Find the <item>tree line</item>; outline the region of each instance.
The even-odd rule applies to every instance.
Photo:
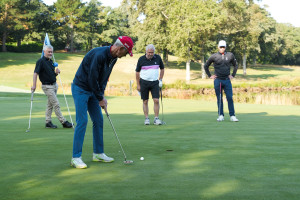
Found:
[[[87,51],[95,47],[110,44],[120,35],[128,35],[134,39],[136,52],[144,52],[147,44],[153,43],[159,53],[163,54],[163,58],[166,64],[168,63],[168,55],[174,55],[185,61],[188,69],[191,61],[195,61],[203,63],[211,53],[216,51],[217,42],[222,39],[227,41],[229,51],[233,52],[246,73],[246,63],[260,63],[279,64],[300,65],[300,28],[287,24],[277,23],[265,9],[261,7],[253,0],[123,0],[119,8],[103,7],[100,0],[92,0],[87,3],[83,3],[79,0],[57,0],[54,5],[48,6],[40,0],[0,0],[0,40],[3,52],[8,51],[7,47],[15,42],[19,48],[22,44],[35,43],[42,43],[46,32],[49,34],[51,42],[56,49],[67,49],[72,52],[78,49]]]

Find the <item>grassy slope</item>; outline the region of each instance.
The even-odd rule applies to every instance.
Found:
[[[1,151],[0,174],[1,178],[0,187],[0,199],[146,199],[218,199],[222,200],[243,199],[267,199],[280,200],[285,199],[294,200],[299,199],[300,175],[299,147],[300,135],[299,130],[300,106],[281,106],[236,104],[236,108],[240,122],[236,123],[228,122],[228,115],[223,123],[216,123],[216,102],[185,100],[163,99],[166,125],[157,127],[152,125],[145,127],[143,121],[141,101],[136,97],[109,97],[109,111],[120,139],[128,158],[135,161],[133,165],[124,165],[122,154],[107,119],[104,118],[105,152],[116,159],[115,163],[108,164],[91,162],[92,145],[91,122],[89,122],[83,150],[83,158],[90,168],[84,170],[77,170],[69,167],[69,162],[71,157],[73,134],[72,130],[66,129],[49,130],[44,128],[44,114],[46,99],[44,95],[35,95],[34,99],[31,131],[26,134],[30,104],[29,94],[15,94],[1,93],[0,104],[1,113],[0,120],[0,143]],[[74,120],[74,107],[71,96],[67,96]],[[64,113],[67,117],[67,111],[64,103],[63,96],[59,96]],[[144,161],[138,160],[141,156],[145,157]],[[167,152],[168,148],[175,151]],[[58,124],[56,117],[54,123]]]
[[[32,76],[36,61],[40,57],[40,53],[0,53],[0,72],[1,76],[0,85],[20,88],[30,90],[32,83]],[[241,66],[238,72],[237,78],[233,82],[233,87],[240,86],[256,86],[262,84],[274,85],[280,87],[280,84],[288,81],[295,80],[296,86],[299,82],[300,72],[300,67],[296,66],[256,66],[247,68],[247,76],[243,76]],[[110,85],[118,85],[123,84],[128,87],[130,80],[135,80],[135,68],[138,58],[143,54],[135,54],[133,58],[128,56],[125,58],[119,59],[110,78]],[[56,60],[59,64],[59,68],[61,69],[61,79],[65,86],[66,93],[70,93],[70,87],[68,87],[72,81],[79,65],[84,55],[85,54],[54,53]],[[169,84],[179,80],[185,80],[185,63],[177,63],[175,57],[170,56],[170,66],[166,69],[164,82]],[[200,65],[196,63],[191,63],[191,83],[207,87],[213,87],[212,81],[208,79],[202,81],[201,76]],[[62,93],[61,88],[58,93]],[[42,92],[39,87],[38,91]],[[59,77],[57,81],[59,82]]]

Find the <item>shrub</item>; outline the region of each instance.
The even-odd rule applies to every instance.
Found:
[[[38,43],[31,43],[29,44],[23,44],[19,47],[12,45],[7,45],[6,48],[7,46],[7,51],[12,52],[17,52],[21,53],[20,52],[24,53],[29,52],[38,52],[42,51],[43,45],[44,44]]]

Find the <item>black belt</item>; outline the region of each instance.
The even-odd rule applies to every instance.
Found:
[[[223,80],[228,80],[230,78],[218,78],[216,79]]]
[[[56,85],[56,82],[52,83],[43,83],[43,85]]]

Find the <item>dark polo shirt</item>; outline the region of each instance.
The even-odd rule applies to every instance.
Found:
[[[56,80],[55,67],[53,66],[53,62],[52,60],[47,58],[44,56],[38,60],[36,64],[36,66],[34,72],[38,74],[39,76],[40,81],[45,85],[46,84],[52,84],[56,82]]]

